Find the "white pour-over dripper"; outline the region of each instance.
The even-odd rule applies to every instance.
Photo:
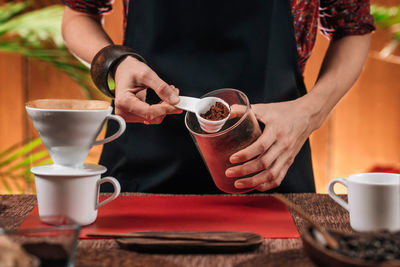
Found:
[[[198,121],[202,129],[203,130],[208,133],[214,133],[220,130],[223,126],[229,117],[230,113],[230,109],[229,104],[220,98],[216,97],[212,97],[198,98],[184,96],[180,96],[180,102],[174,106],[180,109],[195,113]],[[228,116],[221,120],[214,121],[212,120],[205,119],[200,115],[207,112],[211,107],[217,103],[217,102],[221,102],[223,104],[228,108],[229,112]]]
[[[55,165],[74,167],[81,167],[87,157],[92,146],[98,145],[110,142],[116,139],[125,131],[126,125],[124,119],[117,115],[112,115],[112,108],[108,102],[96,100],[80,100],[58,99],[44,99],[31,101],[26,104],[26,110],[49,153]],[[115,120],[119,126],[117,131],[112,135],[104,139],[96,140],[104,125],[109,120]]]

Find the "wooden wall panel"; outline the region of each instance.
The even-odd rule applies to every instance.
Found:
[[[123,7],[122,0],[118,0],[114,2],[112,11],[104,17],[104,28],[115,44],[122,44],[123,42]]]
[[[25,114],[24,105],[25,99],[24,80],[22,76],[23,66],[23,58],[17,54],[0,53],[0,122],[1,126],[0,135],[0,151],[1,151],[10,146],[24,140],[25,136]]]
[[[29,61],[28,68],[28,85],[29,83],[28,97],[29,99],[52,98],[60,98],[83,99],[85,98],[79,85],[77,84],[68,76],[47,63],[35,60],[33,61]]]
[[[333,176],[338,177],[343,177],[353,173],[364,172],[369,170],[376,165],[385,166],[400,167],[400,85],[399,81],[400,73],[400,65],[396,65],[372,58],[369,58],[366,66],[362,75],[357,83],[337,107],[335,115],[333,130],[332,135],[335,149],[333,153],[333,166],[334,171]]]
[[[26,131],[25,124],[25,112],[24,108],[25,96],[25,90],[24,85],[25,81],[22,77],[23,67],[23,58],[17,54],[0,53],[0,122],[1,126],[0,133],[0,152],[24,140]],[[0,187],[0,194],[8,192],[8,188],[13,192],[17,192],[17,187],[26,188],[25,183],[21,180],[14,179],[7,176],[5,177],[1,174]],[[0,169],[0,172],[4,173],[11,167],[7,165]],[[19,162],[14,162],[15,164]]]

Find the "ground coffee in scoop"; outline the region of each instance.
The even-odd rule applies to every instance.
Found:
[[[221,120],[225,118],[229,115],[229,111],[227,107],[223,104],[220,102],[216,102],[215,105],[211,106],[209,110],[205,113],[200,115],[201,117],[205,119],[214,121]]]

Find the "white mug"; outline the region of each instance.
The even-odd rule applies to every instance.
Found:
[[[44,99],[27,102],[26,106],[27,112],[31,118],[34,126],[38,132],[51,157],[55,164],[66,166],[82,166],[92,146],[106,143],[114,140],[120,136],[125,130],[126,126],[125,122],[119,115],[111,115],[112,109],[108,102],[95,100],[79,100],[57,99]],[[110,119],[117,121],[119,125],[118,131],[105,139],[96,141],[97,136],[101,131],[105,123]]]
[[[35,180],[37,195],[39,215],[40,217],[56,215],[63,215],[72,219],[81,225],[87,225],[93,223],[97,217],[98,209],[102,206],[108,203],[120,195],[120,184],[115,178],[111,177],[100,178],[101,173],[105,172],[106,168],[100,165],[92,164],[86,164],[81,168],[71,168],[54,165],[45,165],[33,167],[31,170],[35,175]],[[110,197],[99,203],[99,193],[100,185],[106,182],[112,183],[114,191]]]
[[[350,226],[356,231],[375,231],[384,230],[395,231],[400,230],[400,174],[384,173],[359,173],[347,177],[347,179],[338,178],[331,180],[328,186],[328,192],[331,198],[348,211],[350,216]],[[334,192],[334,186],[337,182],[348,188],[348,202],[345,201]]]

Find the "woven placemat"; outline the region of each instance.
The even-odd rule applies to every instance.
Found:
[[[29,214],[31,210],[35,207],[37,203],[36,199],[36,195],[0,195],[0,216],[5,217],[23,217]]]
[[[247,267],[262,266],[267,267],[286,266],[307,267],[316,266],[306,255],[302,250],[296,249],[298,250],[290,250],[258,256],[235,265],[235,267]]]
[[[339,205],[326,194],[314,194],[306,193],[304,194],[289,194],[285,195],[287,198],[302,207],[311,217],[315,222],[329,229],[341,232],[350,233],[354,233],[349,223],[349,215],[347,211]],[[303,219],[295,212],[289,208],[289,209],[297,227],[300,231],[309,224]],[[342,198],[347,201],[347,196],[341,195]]]
[[[161,267],[159,266],[168,267],[178,267],[181,266],[170,262],[163,259],[157,258],[151,255],[144,254],[140,254],[123,250],[113,249],[108,249],[106,252],[102,249],[85,248],[83,249],[79,249],[77,253],[74,266],[79,267],[118,267],[122,266],[139,267]]]

